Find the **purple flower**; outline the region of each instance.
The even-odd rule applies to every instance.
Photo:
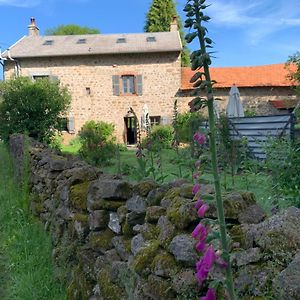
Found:
[[[206,247],[206,242],[205,244],[206,236],[204,240],[200,240],[196,245],[196,247],[195,247],[198,252],[202,252],[204,251]]]
[[[199,300],[216,300],[216,294],[214,289],[210,288],[209,288],[207,292],[206,296],[200,298],[202,299]]]
[[[200,285],[202,285],[203,281],[205,281],[207,277],[209,272],[213,266],[214,262],[215,262],[216,258],[215,252],[212,246],[209,246],[206,251],[204,255],[200,261],[196,263],[196,277]]]
[[[205,239],[206,238],[207,232],[206,227],[201,223],[199,223],[195,228],[192,233],[192,235],[195,239],[202,240],[204,236]]]
[[[197,194],[200,189],[200,184],[198,183],[196,183],[193,187],[192,191],[193,195]]]
[[[204,204],[203,200],[200,198],[198,198],[197,203],[196,201],[195,207],[197,210]]]
[[[193,140],[199,144],[199,145],[203,145],[205,143],[206,139],[205,135],[200,133],[201,132],[196,132],[193,136]]]
[[[198,215],[198,216],[202,218],[204,217],[206,212],[209,208],[209,205],[205,203],[198,209],[197,213]]]

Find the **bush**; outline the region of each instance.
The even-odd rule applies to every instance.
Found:
[[[190,143],[195,132],[200,130],[199,129],[199,128],[205,120],[203,116],[198,112],[185,112],[187,113],[178,114],[176,121],[176,127],[175,129],[177,133],[179,142],[188,143]]]
[[[62,87],[56,82],[52,82],[46,79],[34,82],[25,76],[0,83],[0,138],[7,142],[11,134],[16,133],[24,133],[40,141],[49,143],[57,131],[61,129],[60,124],[62,123],[63,115],[67,110],[71,102],[71,98],[66,88]]]
[[[83,126],[79,134],[80,141],[82,146],[79,152],[82,157],[89,163],[95,165],[103,166],[109,164],[111,159],[115,156],[116,150],[115,137],[113,136],[114,130],[114,125],[112,124],[101,121],[99,122],[91,121],[87,121]]]
[[[290,204],[294,205],[300,208],[300,142],[296,142],[293,144],[289,141],[285,139],[275,139],[268,142],[268,145],[266,150],[267,154],[267,167],[270,172],[272,180],[274,190],[277,195],[290,200]]]
[[[151,130],[148,137],[144,139],[143,144],[147,149],[150,145],[151,143],[151,148],[154,149],[166,149],[171,148],[172,143],[173,139],[173,130],[172,126],[168,125],[155,125]]]

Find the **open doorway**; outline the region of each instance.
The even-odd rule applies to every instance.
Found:
[[[128,145],[133,145],[137,143],[137,139],[136,124],[136,120],[134,116],[129,116],[131,117],[124,117],[125,126],[126,130],[126,140]]]

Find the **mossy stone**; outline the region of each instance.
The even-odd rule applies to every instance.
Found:
[[[158,187],[158,185],[154,180],[148,179],[140,182],[134,186],[134,192],[141,196],[146,197],[149,193],[152,190]]]
[[[120,206],[124,205],[124,201],[120,201],[108,200],[101,199],[97,201],[89,208],[92,210],[97,210],[102,209],[106,210],[117,211]]]
[[[73,208],[85,211],[87,210],[87,195],[90,182],[85,182],[83,183],[77,184],[70,187],[70,202]]]
[[[170,221],[179,229],[184,229],[188,227],[191,223],[197,221],[197,213],[194,204],[191,200],[179,197],[175,197],[177,198],[174,198],[171,205],[167,210],[167,216]]]
[[[146,276],[150,274],[151,270],[151,265],[155,256],[157,255],[157,252],[159,248],[159,244],[157,241],[153,241],[149,243],[149,245],[141,249],[140,250],[136,256],[134,261],[133,264],[133,270],[138,274],[142,276]]]
[[[239,247],[245,249],[246,247],[246,237],[244,232],[241,226],[239,225],[234,225],[229,231],[230,236],[233,243],[238,243]]]
[[[112,282],[110,279],[109,273],[107,270],[103,269],[102,269],[99,274],[98,281],[101,293],[104,299],[110,300],[114,300],[125,299],[125,297],[124,293],[120,287]]]
[[[167,192],[164,197],[164,199],[173,199],[179,196],[180,196],[180,187],[174,187],[172,188],[168,191]]]
[[[122,227],[122,231],[125,237],[132,237],[134,234],[133,228],[128,222],[126,218],[125,222]]]
[[[145,240],[156,240],[158,237],[160,230],[157,226],[152,224],[146,223],[145,223],[141,232]]]
[[[178,272],[179,268],[175,260],[174,256],[169,253],[164,251],[154,257],[152,264],[152,269],[154,274],[158,276],[165,277],[170,277]]]
[[[112,239],[115,235],[114,232],[109,229],[106,229],[106,230],[98,232],[94,232],[90,233],[89,238],[89,243],[92,249],[96,250],[105,251],[113,248]]]
[[[171,283],[167,280],[155,275],[150,275],[147,280],[147,286],[146,295],[150,296],[151,299],[156,299],[171,300],[176,299],[176,295],[174,291],[171,286]]]

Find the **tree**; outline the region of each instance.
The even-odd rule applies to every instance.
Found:
[[[34,82],[26,77],[20,77],[18,78],[5,81],[0,84],[0,138],[7,142],[11,134],[16,133],[24,133],[40,141],[46,142],[50,142],[57,130],[60,130],[64,115],[69,107],[71,101],[71,97],[66,88],[60,86],[58,82],[51,81],[47,79],[41,79]]]
[[[177,22],[183,48],[181,55],[182,66],[190,66],[190,52],[186,45],[185,41],[184,36],[183,26],[180,18],[176,10],[176,6],[173,0],[153,0],[152,5],[151,5],[146,17],[146,23],[144,29],[145,32],[165,32],[170,30],[170,26],[172,21],[175,15],[177,18]]]
[[[69,24],[67,25],[60,25],[56,27],[48,29],[45,31],[45,35],[74,35],[93,34],[98,34],[101,32],[96,28],[91,28],[84,26],[83,27],[75,24]]]
[[[290,74],[290,78],[295,81],[297,85],[296,88],[296,92],[299,96],[300,94],[300,52],[296,52],[294,55],[290,56],[287,62],[287,65],[291,65],[292,64],[296,66],[296,70]]]

